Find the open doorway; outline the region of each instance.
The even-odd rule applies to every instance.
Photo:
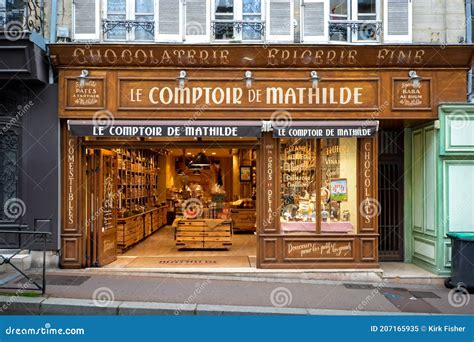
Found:
[[[246,143],[202,144],[195,142],[187,144],[110,144],[106,146],[88,146],[85,150],[86,159],[84,174],[85,179],[84,202],[87,240],[86,253],[88,265],[118,269],[187,268],[244,268],[255,267],[257,251],[256,223],[257,197],[257,150],[255,141]]]

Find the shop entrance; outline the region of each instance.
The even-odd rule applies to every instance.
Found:
[[[242,139],[238,142],[209,142],[197,141],[185,143],[165,142],[109,142],[102,144],[97,141],[86,142],[84,152],[85,160],[83,174],[85,187],[83,199],[85,211],[86,243],[86,262],[89,267],[104,267],[118,269],[154,268],[219,267],[242,268],[255,267],[257,251],[256,222],[257,198],[257,139]]]

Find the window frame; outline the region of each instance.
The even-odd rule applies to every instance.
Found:
[[[235,35],[236,32],[234,27],[234,39],[216,39],[214,33],[215,32],[210,32],[210,36],[211,42],[225,43],[229,43],[234,41],[238,41],[248,43],[260,43],[264,41],[266,36],[265,32],[262,33],[260,39],[251,39],[243,40],[243,26],[242,29]],[[258,13],[243,13],[243,0],[234,0],[234,6],[233,17],[232,22],[239,22],[244,23],[243,19],[244,15],[258,15]],[[260,0],[261,4],[260,9],[260,23],[265,24],[265,16],[267,1],[265,0]],[[213,27],[217,23],[216,18],[216,3],[214,0],[211,5],[211,22]]]
[[[136,41],[135,36],[135,32],[136,28],[134,28],[129,32],[125,29],[125,39],[114,39],[108,38],[108,33],[104,33],[102,30],[103,41],[108,42],[131,42]],[[155,27],[153,36],[149,39],[143,40],[138,40],[138,42],[152,42],[156,41],[156,35],[157,5],[155,0],[151,0],[153,1],[153,13],[138,13],[139,16],[145,16],[143,15],[153,16],[153,19],[149,22],[153,22]],[[136,20],[135,1],[137,0],[125,0],[125,20]],[[108,0],[102,0],[103,12],[103,17],[102,21],[108,20]]]

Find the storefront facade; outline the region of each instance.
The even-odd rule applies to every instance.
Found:
[[[471,61],[470,48],[460,46],[402,46],[210,45],[91,45],[57,44],[51,46],[51,58],[59,77],[59,117],[61,122],[62,182],[61,267],[78,268],[87,266],[86,254],[91,238],[85,235],[84,148],[93,144],[99,147],[125,139],[135,138],[137,144],[164,138],[178,143],[187,139],[254,139],[253,146],[256,150],[257,268],[378,268],[379,231],[377,218],[383,214],[378,196],[378,128],[402,128],[436,121],[438,117],[438,104],[445,102],[464,102],[467,71]],[[116,242],[102,225],[97,251],[100,255],[108,245],[113,259]]]

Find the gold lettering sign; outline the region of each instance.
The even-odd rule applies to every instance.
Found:
[[[285,259],[353,259],[353,241],[342,240],[340,241],[285,241]]]
[[[77,108],[96,109],[101,109],[105,107],[104,80],[102,79],[90,78],[85,81],[82,87],[81,86],[79,80],[75,78],[67,78],[66,81],[67,85],[66,100],[66,107],[69,109]]]
[[[392,108],[395,110],[432,110],[431,87],[431,79],[424,79],[420,81],[418,85],[414,84],[410,81],[406,79],[400,79],[398,78],[393,80],[393,86],[394,92]]]
[[[188,81],[183,89],[179,88],[176,80],[119,79],[120,93],[119,110],[194,110],[201,107],[206,106],[206,110],[232,110],[239,109],[243,110],[266,109],[319,110],[374,110],[379,107],[378,84],[378,79],[329,79],[319,82],[318,87],[312,88],[307,80],[287,81],[277,81],[267,80],[260,82],[256,80],[251,88],[246,88],[241,80],[232,81],[224,80]]]

